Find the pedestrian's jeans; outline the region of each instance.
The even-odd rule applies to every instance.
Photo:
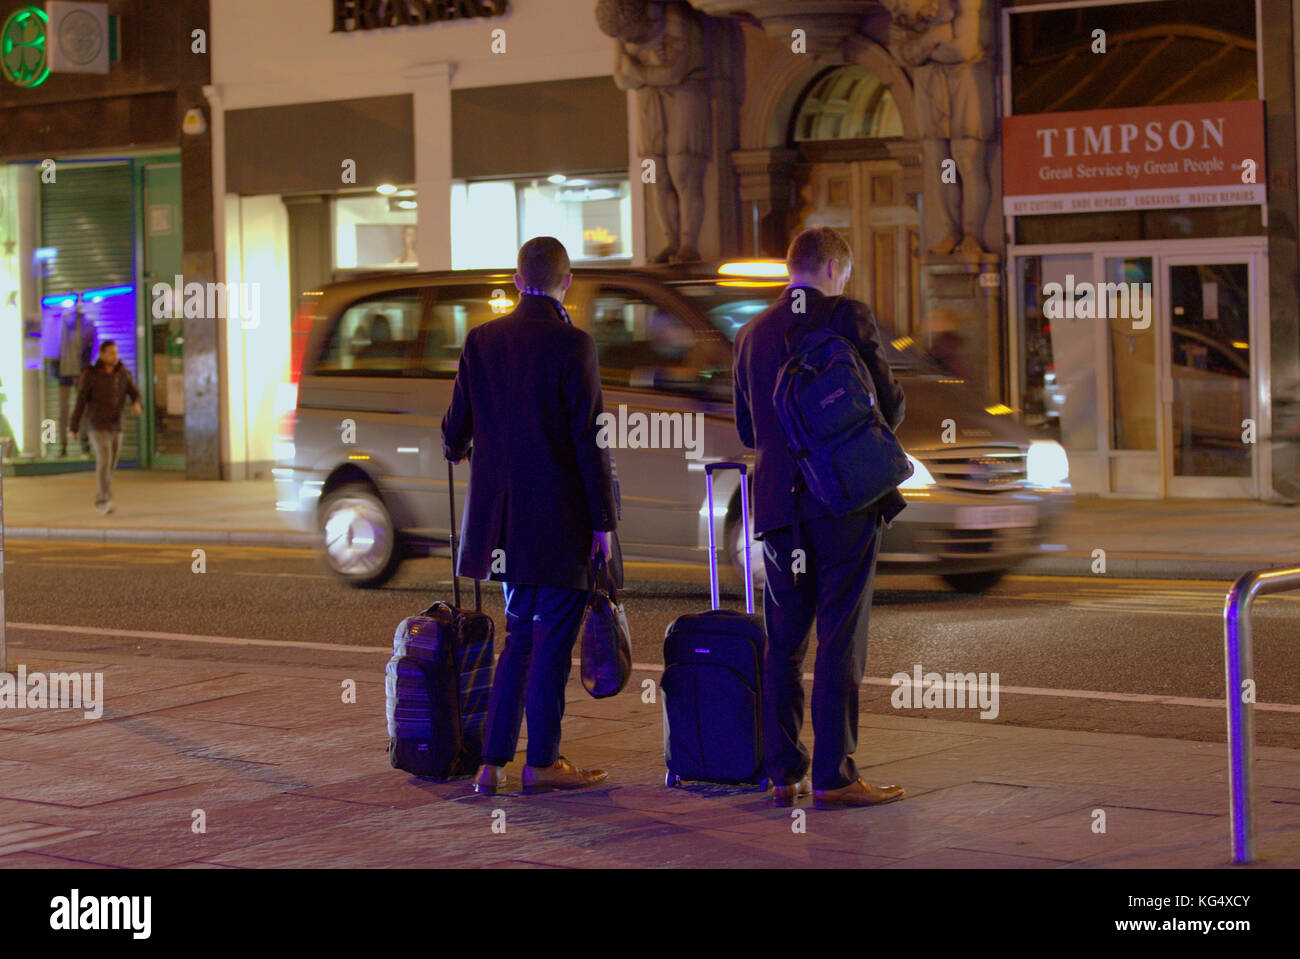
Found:
[[[814,740],[811,775],[813,789],[832,790],[855,782],[859,775],[853,756],[856,750],[860,684],[865,671],[870,607],[879,540],[879,513],[870,509],[839,516],[803,520],[796,543],[791,526],[763,534],[766,581],[764,616],[768,639],[763,676],[763,735],[766,771],[775,784],[796,784],[809,770],[809,754],[799,739],[804,715],[803,663],[814,618],[817,630],[812,709]]]
[[[102,430],[90,428],[89,433],[90,440],[96,461],[97,488],[94,502],[97,507],[112,503],[111,474],[116,465],[121,445],[122,434],[120,430]]]
[[[484,764],[507,765],[515,756],[523,715],[527,715],[527,763],[538,768],[553,765],[558,759],[566,686],[570,673],[572,652],[580,627],[587,596],[587,591],[556,587],[504,583],[506,636],[503,650],[497,663],[487,718],[483,756]]]

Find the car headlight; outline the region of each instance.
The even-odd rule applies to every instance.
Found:
[[[916,458],[910,454],[906,454],[914,469],[913,475],[899,485],[899,489],[919,489],[935,485],[933,477],[925,466]]]
[[[1068,484],[1069,466],[1067,453],[1057,441],[1037,440],[1031,442],[1026,461],[1027,482],[1032,485],[1041,486],[1063,486]]]

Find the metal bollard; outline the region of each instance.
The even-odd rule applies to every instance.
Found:
[[[1234,863],[1249,864],[1256,860],[1256,841],[1253,802],[1254,702],[1253,688],[1250,701],[1243,701],[1244,683],[1253,683],[1253,643],[1250,619],[1254,601],[1258,596],[1300,588],[1300,566],[1244,573],[1233,585],[1225,598],[1224,617],[1224,641],[1227,729],[1230,758],[1229,777],[1232,856]]]

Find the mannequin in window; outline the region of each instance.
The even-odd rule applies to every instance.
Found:
[[[393,265],[418,265],[418,258],[416,250],[417,231],[414,225],[403,226],[402,236],[403,250],[399,257],[393,261]]]
[[[60,328],[59,353],[54,365],[58,383],[58,425],[60,440],[60,458],[67,457],[68,418],[75,388],[83,370],[89,366],[95,353],[97,331],[94,323],[83,316],[79,309],[66,311]],[[82,432],[80,440],[83,455],[90,455],[88,432]]]

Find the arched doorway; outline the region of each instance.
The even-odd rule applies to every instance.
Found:
[[[829,225],[847,237],[856,255],[848,293],[871,304],[880,322],[894,335],[913,335],[920,330],[920,267],[919,168],[914,170],[916,141],[906,136],[903,108],[890,85],[865,65],[849,64],[823,69],[805,87],[790,118],[787,141],[793,163],[793,193],[788,235],[810,226]]]

